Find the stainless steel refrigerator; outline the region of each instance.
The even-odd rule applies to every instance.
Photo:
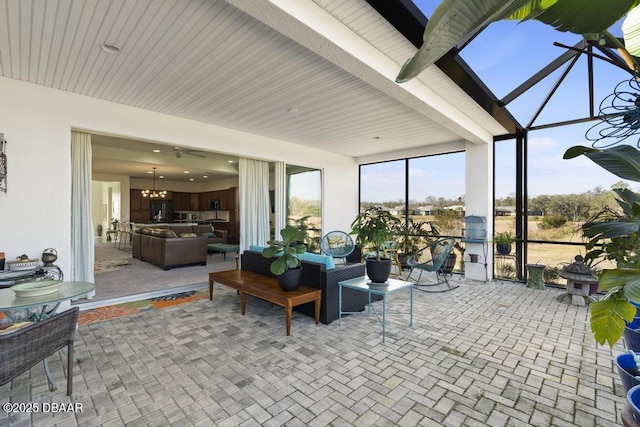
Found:
[[[169,222],[173,220],[173,211],[172,202],[169,200],[151,200],[150,203],[150,216],[149,220],[152,222]]]

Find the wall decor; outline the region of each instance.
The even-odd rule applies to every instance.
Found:
[[[0,191],[7,192],[7,165],[6,146],[7,142],[4,139],[4,134],[0,132]]]

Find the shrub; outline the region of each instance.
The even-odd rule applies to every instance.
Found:
[[[567,220],[565,216],[561,214],[555,213],[555,214],[544,216],[540,222],[538,226],[542,229],[549,229],[562,227],[566,224]]]
[[[548,266],[544,269],[543,274],[543,279],[545,283],[551,283],[555,284],[558,283],[558,279],[560,278],[559,273],[559,268],[557,267],[548,267]]]

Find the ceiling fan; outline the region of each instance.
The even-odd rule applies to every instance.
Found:
[[[174,148],[173,152],[176,158],[181,158],[183,154],[202,158],[206,158],[206,156],[199,153],[204,153],[204,151],[199,150],[195,150],[185,149],[178,147],[174,147]]]

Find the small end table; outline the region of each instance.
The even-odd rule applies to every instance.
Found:
[[[413,323],[413,291],[414,283],[396,279],[388,279],[384,285],[374,284],[365,276],[360,277],[338,282],[339,288],[339,325],[341,325],[342,314],[375,314],[382,325],[382,342],[385,343],[386,318],[386,314],[409,314],[409,326],[411,327]],[[343,287],[346,288],[367,292],[368,296],[367,312],[342,312],[342,291]],[[386,300],[387,296],[396,292],[400,291],[410,289],[410,310],[408,313],[404,312],[387,312],[386,305]],[[382,296],[382,312],[378,313],[371,301],[371,295],[378,295]]]

